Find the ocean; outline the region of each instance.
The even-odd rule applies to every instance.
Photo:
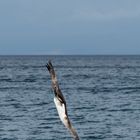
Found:
[[[70,120],[77,131],[81,140],[140,140],[140,56],[118,56],[108,55],[109,56],[100,55],[96,56],[0,56],[0,140],[72,140],[72,138],[68,131],[61,122],[59,118],[53,101],[54,95],[51,86],[51,82],[49,73],[45,66],[49,59],[51,60],[55,68],[60,86],[67,103],[67,107]]]

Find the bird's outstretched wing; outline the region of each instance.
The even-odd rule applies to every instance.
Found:
[[[73,136],[75,140],[79,140],[79,139],[78,135],[76,131],[73,127],[69,119],[67,111],[66,102],[64,97],[59,87],[59,85],[57,79],[56,74],[55,72],[52,64],[51,61],[49,61],[46,66],[51,76],[52,83],[52,87],[55,94],[55,102],[57,102],[57,99],[62,105],[62,109],[61,106],[58,105],[57,107],[56,105],[57,109],[59,110],[58,108],[60,108],[61,112],[60,114],[59,111],[58,112],[60,117],[60,118],[64,124],[69,130]],[[64,111],[66,112],[62,112],[63,108],[64,107],[65,107]],[[60,115],[61,113],[64,115]]]
[[[66,107],[66,102],[64,97],[59,87],[59,86],[55,72],[52,64],[51,61],[49,61],[46,66],[51,76],[52,83],[52,87],[56,97],[57,97],[60,102],[65,104]],[[67,108],[66,110],[66,115],[67,113]]]

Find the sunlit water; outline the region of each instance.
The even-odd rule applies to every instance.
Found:
[[[54,94],[51,89],[51,85],[50,76],[45,66],[48,60],[51,59],[55,67],[61,89],[66,100],[67,101],[68,113],[71,120],[78,133],[81,140],[140,140],[140,56],[0,56],[0,140],[71,140],[72,138],[67,130],[60,121],[53,100]]]

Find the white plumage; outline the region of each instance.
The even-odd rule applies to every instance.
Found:
[[[67,117],[65,113],[66,112],[65,109],[65,105],[59,101],[55,96],[54,98],[54,102],[56,106],[60,119],[67,128]]]

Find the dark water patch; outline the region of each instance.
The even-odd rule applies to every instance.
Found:
[[[31,68],[35,69],[39,69],[42,68],[40,69],[45,68],[45,65],[35,65],[37,66],[33,65],[22,65],[18,64],[20,65],[16,64],[12,64],[8,65],[4,65],[0,67],[0,70],[6,69],[4,70],[9,69],[13,69],[22,70],[33,69]]]
[[[58,116],[58,114],[56,117],[52,116],[53,117],[49,117],[45,119],[43,120],[46,120],[47,122],[50,121],[59,121]]]
[[[3,120],[8,121],[13,121],[13,118],[10,116],[4,115],[0,115],[0,120],[1,120],[5,121]]]
[[[72,74],[67,74],[62,76],[65,78],[71,78],[72,76]]]
[[[23,106],[19,103],[11,103],[10,105],[17,109],[19,108],[23,108]]]
[[[94,111],[103,111],[104,112],[108,110],[108,108],[106,107],[101,107],[98,109]]]
[[[0,78],[0,82],[12,82],[12,79],[10,78]]]
[[[17,118],[22,118],[23,116],[23,114],[19,115],[15,114],[14,117]],[[26,109],[26,111],[27,111],[27,110]]]
[[[121,87],[116,90],[140,90],[140,86],[134,86],[136,87],[130,86],[132,87],[129,86],[127,87]]]
[[[33,106],[43,106],[48,105],[48,102],[39,102],[41,103],[35,103],[31,105]]]
[[[22,84],[23,83],[34,83],[38,81],[44,82],[45,81],[46,83],[47,77],[48,76],[42,77],[41,77],[37,75],[36,76],[34,75],[25,76],[23,75],[16,75],[15,77],[7,78],[0,78],[0,82],[2,83],[6,82],[7,84],[10,83],[8,84],[13,83],[19,84],[17,83],[21,84],[20,83]]]
[[[25,92],[26,91],[32,90],[33,91],[38,91],[42,90],[42,87],[33,87],[31,86],[29,87],[25,85],[26,86],[20,85],[19,86],[19,87],[10,86],[6,87],[0,87],[0,90],[3,91],[10,91],[11,90],[12,91],[17,90],[15,91],[21,90]]]
[[[34,137],[33,138],[29,138],[26,140],[47,140],[45,139],[47,138],[38,138],[38,139]],[[48,140],[53,140],[51,139],[47,139]]]
[[[38,129],[36,130],[32,130],[30,134],[31,135],[39,135],[45,132],[42,131],[42,129]]]
[[[91,75],[83,74],[77,74],[79,75],[75,74],[67,74],[62,76],[64,77],[62,78],[70,78],[83,79],[87,79],[91,78]]]
[[[14,91],[19,92],[19,91],[22,91],[22,94],[25,94],[28,91],[28,92],[31,92],[31,91],[33,92],[34,91],[34,92],[37,92],[37,91],[44,91],[46,88],[41,86],[40,87],[36,87],[34,85],[20,85],[16,87],[16,86],[14,87],[14,86],[8,86],[8,87],[0,87],[0,89],[1,91],[10,91],[13,92],[10,94],[15,93]],[[21,92],[20,92],[21,93]]]
[[[44,129],[46,130],[47,129],[52,129],[54,127],[50,126],[40,126],[36,128],[41,129],[45,130]]]
[[[125,103],[117,105],[118,108],[122,108],[129,107],[131,105],[130,101],[129,103]]]
[[[119,135],[115,134],[112,136],[118,139],[127,138],[127,136]]]
[[[7,131],[11,132],[17,132],[19,130],[17,129],[11,129]]]
[[[111,93],[118,92],[122,91],[127,94],[132,93],[135,91],[136,92],[140,90],[140,87],[90,87],[84,86],[82,87],[78,87],[77,90],[80,91],[84,91],[92,93],[100,93],[101,92],[108,93],[113,92]]]
[[[123,109],[115,109],[107,110],[110,112],[131,112],[140,111],[140,109],[134,109],[127,108]]]
[[[58,68],[69,69],[69,68],[72,69],[79,69],[83,68],[87,69],[94,68],[91,66],[80,66],[74,65],[76,66],[69,65],[71,66],[61,65],[57,65],[55,66],[58,70]]]
[[[105,137],[101,135],[101,136],[87,135],[89,136],[83,136],[82,139],[94,140],[98,140],[105,139]]]
[[[44,65],[21,65],[20,68],[22,68],[24,70],[34,68],[32,69],[37,69],[44,68],[46,66]]]
[[[27,78],[22,81],[23,82],[32,82],[30,83],[36,82],[36,79],[34,78]]]
[[[83,87],[78,87],[77,90],[79,91],[91,93],[95,94],[103,92],[106,93],[118,91],[117,90],[114,86],[114,88],[106,87],[89,87],[85,86]]]
[[[18,138],[3,138],[0,140],[18,140]]]
[[[83,86],[82,87],[78,87],[77,89],[78,91],[80,90],[87,91],[85,90],[90,91],[91,91],[95,89],[96,88],[91,87]]]

